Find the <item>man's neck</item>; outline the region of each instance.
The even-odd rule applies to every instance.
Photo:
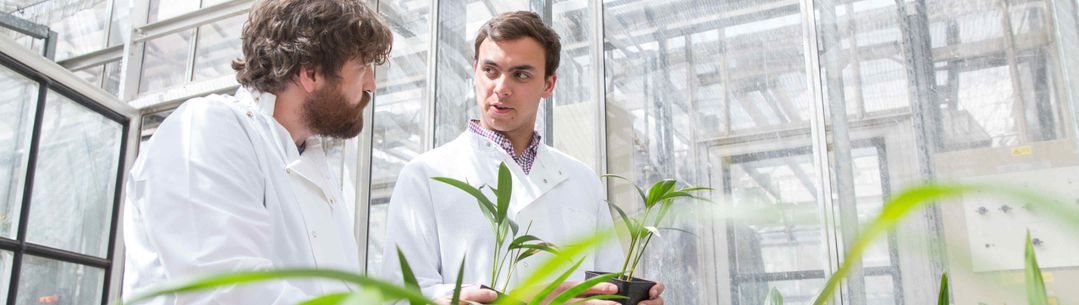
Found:
[[[529,146],[533,137],[534,130],[528,129],[529,130],[517,131],[507,133],[495,131],[501,133],[509,139],[513,147],[514,155],[521,155],[525,149]]]
[[[302,112],[302,104],[304,97],[302,90],[298,91],[291,87],[276,94],[276,100],[273,117],[280,124],[289,132],[291,138],[297,146],[303,145],[307,138],[314,134],[311,131],[303,121]]]

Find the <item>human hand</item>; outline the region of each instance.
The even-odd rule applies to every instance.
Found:
[[[657,284],[650,289],[649,294],[650,298],[648,300],[640,302],[639,305],[663,305],[664,302],[661,296],[665,289],[665,286],[661,283],[657,281]]]

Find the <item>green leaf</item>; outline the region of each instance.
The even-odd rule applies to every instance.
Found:
[[[485,216],[494,224],[498,223],[496,217],[495,219],[496,212],[494,204],[483,194],[481,190],[474,187],[462,181],[450,178],[442,177],[435,177],[431,179],[448,184],[462,190],[476,198],[477,202]]]
[[[669,227],[664,227],[660,228],[657,229],[661,230],[666,230],[675,231],[690,235],[696,237],[698,237],[698,235],[693,232],[684,229]]]
[[[530,305],[537,305],[541,302],[564,282],[569,278],[572,274],[584,261],[584,259],[580,259],[568,270],[564,272],[554,281],[550,283],[540,291],[540,293],[536,294],[530,302],[527,303]],[[563,304],[560,302],[555,302],[553,301],[549,304]],[[578,285],[573,287],[580,286]]]
[[[715,189],[708,187],[688,187],[690,188],[686,188],[679,190],[682,192],[687,192],[685,193],[700,191],[711,191]]]
[[[785,303],[781,294],[777,289],[773,287],[771,290],[769,295],[770,305],[782,305]]]
[[[1025,267],[1026,289],[1029,305],[1047,305],[1049,304],[1045,286],[1043,279],[1042,274],[1037,262],[1029,230],[1026,235],[1025,256]]]
[[[496,191],[497,209],[497,214],[496,221],[500,223],[506,219],[508,213],[509,205],[512,193],[512,176],[504,161],[499,164],[498,181],[498,186]]]
[[[929,204],[934,200],[938,200],[946,197],[955,196],[976,189],[970,186],[954,185],[925,185],[909,189],[893,197],[884,207],[880,215],[860,232],[858,239],[852,245],[839,269],[829,278],[821,292],[814,301],[813,305],[823,305],[834,293],[841,281],[849,272],[855,262],[861,262],[862,254],[875,239],[895,227],[898,222],[906,215],[919,208]]]
[[[646,208],[650,208],[653,206],[675,186],[676,181],[671,179],[665,179],[655,183],[649,190],[645,204]]]
[[[640,195],[642,202],[647,202],[647,197],[643,189],[635,184],[634,182],[629,179],[622,176],[611,174],[607,174],[600,176],[603,177],[611,177],[620,179],[625,181],[634,187]]]
[[[462,259],[454,288],[450,304],[460,304],[460,297],[463,281],[464,274],[465,264],[467,260],[467,253]]]
[[[332,293],[323,295],[303,302],[298,305],[332,305],[341,304],[354,294],[350,292],[343,292],[341,293]]]
[[[523,235],[516,238],[510,243],[509,248],[511,250],[530,241],[538,241],[542,242],[542,240],[532,235]]]
[[[522,281],[516,286],[521,288],[515,289],[509,292],[509,296],[513,299],[522,299],[527,293],[527,287],[534,287],[538,286],[550,276],[565,266],[573,263],[578,260],[580,255],[597,247],[609,238],[615,237],[615,231],[611,227],[580,238],[574,242],[560,246],[558,253],[549,258],[542,260],[538,267]]]
[[[417,290],[420,290],[419,285],[417,280],[408,262],[403,253],[398,246],[396,249],[404,283],[406,287]],[[410,305],[423,305],[423,303],[418,302],[414,301],[410,301]]]
[[[949,282],[947,273],[942,273],[940,281],[940,286],[938,298],[938,305],[950,305],[949,296],[949,288],[948,290]]]
[[[405,299],[422,304],[434,304],[435,302],[428,299],[417,290],[400,287],[399,285],[358,274],[336,270],[301,268],[295,269],[282,269],[258,271],[232,272],[207,276],[177,284],[173,284],[142,293],[117,304],[133,304],[149,300],[158,296],[171,294],[192,292],[227,286],[248,284],[265,281],[298,278],[318,278],[348,282],[380,292],[386,300],[396,300]]]
[[[519,228],[518,224],[514,221],[509,219],[506,220],[507,224],[508,224],[513,236],[515,236],[518,234]]]
[[[616,211],[625,225],[630,236],[637,236],[637,231],[636,226],[632,219],[618,206],[612,203],[608,202],[608,205]]]
[[[624,296],[618,295],[593,295],[587,297],[578,299],[572,303],[568,304],[574,305],[579,304],[590,301],[597,300],[608,300],[625,299],[629,298]]]
[[[550,302],[550,304],[563,304],[569,300],[579,295],[590,288],[600,283],[605,282],[621,275],[621,274],[616,273],[606,274],[589,279],[571,287],[571,288],[565,290]]]
[[[1079,210],[1059,201],[1048,197],[1039,192],[1002,185],[950,184],[927,184],[911,188],[893,197],[885,206],[881,214],[861,231],[858,238],[844,257],[844,261],[837,270],[828,280],[824,288],[814,301],[813,305],[822,305],[834,294],[841,281],[849,272],[855,262],[861,262],[861,257],[868,245],[885,233],[894,228],[902,218],[921,207],[928,205],[937,200],[973,193],[981,195],[996,195],[1016,201],[1030,204],[1032,211],[1055,218],[1079,230]]]
[[[659,234],[659,230],[656,227],[652,226],[644,226],[644,229],[650,232],[650,235],[653,235],[659,237],[663,237]]]

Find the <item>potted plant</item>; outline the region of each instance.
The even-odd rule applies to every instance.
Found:
[[[579,257],[605,240],[614,236],[614,232],[597,232],[567,246],[561,250],[529,234],[518,235],[519,226],[508,217],[509,200],[512,193],[512,180],[508,169],[504,163],[499,166],[498,188],[483,186],[476,188],[457,180],[440,177],[434,179],[454,186],[474,196],[485,216],[489,219],[496,234],[495,261],[493,265],[491,282],[501,297],[495,304],[502,305],[518,305],[562,304],[570,301],[592,286],[616,277],[621,274],[611,274],[589,279],[562,291],[555,291],[585,260]],[[338,280],[362,287],[358,291],[333,293],[317,296],[302,304],[380,304],[385,302],[406,300],[411,305],[439,304],[422,294],[417,280],[403,253],[397,250],[404,286],[365,275],[346,271],[304,268],[230,272],[210,275],[184,282],[169,282],[157,288],[116,303],[117,305],[141,303],[162,295],[193,292],[227,286],[242,285],[266,281],[298,278]],[[509,287],[509,280],[518,263],[541,252],[547,252],[553,254],[521,282],[520,286],[505,293]],[[458,304],[462,287],[463,273],[467,259],[462,258],[450,303]],[[618,295],[597,295],[583,298],[587,300],[618,299]],[[483,188],[490,188],[497,198],[493,202],[482,193]],[[558,274],[554,282],[544,282],[548,277]],[[500,276],[502,270],[507,270],[504,278]]]
[[[638,186],[634,185],[640,197],[644,204],[644,208],[638,216],[631,217],[622,209],[616,205],[609,204],[619,215],[629,234],[630,245],[626,255],[620,275],[608,281],[619,288],[618,294],[626,298],[618,300],[621,304],[635,305],[642,301],[649,299],[649,292],[656,282],[634,277],[637,268],[652,238],[660,235],[659,228],[668,214],[676,199],[682,198],[695,199],[702,199],[693,195],[694,192],[712,190],[704,187],[692,187],[676,188],[678,181],[671,179],[664,179],[653,184],[647,191]],[[612,274],[608,272],[586,271],[586,278],[592,278]],[[604,177],[612,177],[630,181],[623,177],[615,175],[604,175]]]
[[[466,182],[446,177],[436,177],[432,179],[455,187],[473,196],[484,215],[490,222],[492,231],[496,234],[492,251],[493,258],[491,269],[490,287],[483,286],[494,291],[500,295],[500,301],[504,299],[509,288],[510,281],[519,263],[525,259],[542,252],[558,255],[559,251],[556,245],[544,241],[537,237],[528,234],[531,224],[525,229],[523,234],[519,235],[519,226],[508,215],[510,201],[512,193],[512,175],[504,162],[499,164],[497,187],[483,185],[477,188],[472,186]],[[544,287],[539,294],[535,294],[527,304],[535,304],[543,300],[545,295],[551,293],[557,282]],[[586,281],[574,287],[583,290],[602,281]],[[571,270],[563,273],[558,282],[564,281],[580,264],[581,260]],[[495,201],[490,200],[483,192],[485,188],[490,190],[495,196]],[[509,299],[509,304],[525,303],[517,300]],[[615,296],[598,296],[597,298],[612,298]],[[568,295],[567,299],[576,295]],[[612,275],[608,278],[617,277]],[[506,302],[495,302],[501,304]]]

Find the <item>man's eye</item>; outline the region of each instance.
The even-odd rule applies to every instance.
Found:
[[[519,72],[518,72],[514,74],[514,76],[515,78],[525,80],[529,79],[532,76],[527,73]]]

